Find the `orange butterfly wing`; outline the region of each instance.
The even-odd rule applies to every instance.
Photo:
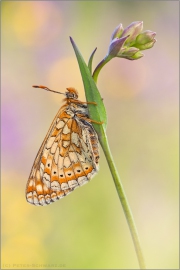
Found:
[[[76,188],[88,182],[98,170],[98,160],[99,158],[98,141],[97,135],[91,124],[85,120],[77,117],[73,117],[66,112],[66,105],[64,105],[58,112],[52,123],[48,132],[42,144],[34,162],[26,187],[26,198],[29,203],[36,205],[47,205],[65,196],[71,192]]]

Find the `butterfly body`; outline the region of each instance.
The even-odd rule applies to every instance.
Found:
[[[93,177],[98,170],[99,151],[98,138],[89,118],[87,105],[83,102],[79,101],[77,91],[73,88],[67,88],[65,103],[60,109],[55,117],[43,142],[35,159],[26,187],[26,198],[29,203],[36,205],[47,205],[65,196],[71,192],[76,188],[85,184]]]

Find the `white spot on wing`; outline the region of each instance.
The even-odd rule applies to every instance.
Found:
[[[63,158],[60,154],[59,156],[58,165],[59,170],[60,169],[64,168],[63,167],[64,156]]]
[[[64,160],[64,167],[68,168],[71,164],[71,162],[69,158],[70,157],[65,157]]]
[[[86,129],[82,129],[83,141],[86,142],[87,140],[87,133]]]
[[[41,178],[42,178],[44,170],[44,165],[41,161],[40,168],[40,172]]]
[[[65,121],[59,121],[57,125],[56,126],[57,129],[59,129],[63,127],[65,123],[63,122]]]
[[[38,169],[36,172],[36,179],[39,180],[40,180],[40,171]]]
[[[58,181],[52,181],[51,184],[51,189],[55,191],[59,191],[60,189],[60,185]]]
[[[88,148],[84,141],[84,140],[81,139],[81,141],[80,139],[82,147],[85,152],[88,152]]]
[[[57,196],[55,192],[54,191],[51,195],[51,199],[54,201],[58,200],[57,199]]]
[[[80,162],[85,162],[85,156],[78,153],[77,154],[78,158]]]
[[[61,189],[64,190],[69,188],[68,184],[66,183],[62,183],[61,185]]]
[[[78,159],[77,155],[73,152],[69,152],[69,154],[70,160],[74,162],[75,164],[78,160]]]
[[[49,150],[45,148],[43,152],[43,156],[46,160],[47,159],[49,152]]]
[[[39,203],[43,206],[47,205],[45,202],[45,200],[44,195],[39,195]]]
[[[72,180],[68,181],[68,184],[70,188],[74,188],[78,186],[78,182],[75,180]]]
[[[29,203],[33,203],[32,194],[32,192],[28,192],[30,193],[27,193],[27,200]]]
[[[35,191],[33,191],[33,197],[34,203],[35,205],[39,205],[39,203],[37,197],[37,192]]]
[[[45,199],[47,204],[50,204],[51,200],[50,202],[51,199],[49,194],[47,194],[46,196],[45,194]]]
[[[69,151],[74,152],[74,147],[73,149],[72,145],[70,145],[69,150]]]
[[[71,142],[74,143],[78,148],[79,146],[79,137],[77,133],[73,132],[72,131],[71,138]]]
[[[30,180],[28,185],[31,187],[34,185],[34,180],[32,179]]]
[[[36,184],[36,189],[38,192],[42,192],[42,185],[38,184],[37,186]]]
[[[70,141],[63,141],[63,147],[65,147],[65,148],[69,146],[70,145]]]
[[[63,129],[63,134],[69,134],[70,133],[70,129],[68,128],[67,124],[66,124]]]
[[[66,110],[66,113],[72,117],[74,116],[74,113],[70,110]]]
[[[56,142],[54,142],[51,148],[51,153],[54,154],[56,150],[57,146],[58,143]]]
[[[46,145],[47,150],[48,149],[51,148],[52,145],[55,139],[55,137],[50,137],[48,140],[47,144]]]
[[[50,176],[46,173],[44,173],[43,178],[43,182],[49,189],[50,185]]]

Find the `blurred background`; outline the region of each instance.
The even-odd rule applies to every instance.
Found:
[[[125,28],[133,21],[144,21],[144,30],[151,30],[157,32],[157,42],[151,50],[144,51],[145,56],[137,61],[115,58],[103,68],[99,76],[98,87],[106,105],[108,116],[108,126],[107,130],[110,147],[135,219],[148,269],[179,269],[178,260],[179,253],[178,246],[179,233],[178,214],[178,100],[179,72],[178,68],[179,50],[179,1],[174,1],[93,1],[1,1],[2,11],[2,108],[2,186],[2,269],[64,269],[135,269],[139,268],[129,229],[105,158],[101,149],[100,170],[97,176],[88,184],[78,189],[69,196],[46,207],[36,207],[27,203],[25,197],[25,186],[37,152],[55,115],[62,104],[62,97],[42,90],[32,88],[32,84],[41,84],[62,92],[71,85],[79,90],[80,100],[85,100],[82,80],[76,58],[69,39],[71,35],[86,61],[96,46],[98,48],[94,58],[94,68],[106,55],[113,30],[121,22]]]

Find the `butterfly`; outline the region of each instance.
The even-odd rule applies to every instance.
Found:
[[[26,187],[26,199],[28,203],[38,206],[42,206],[47,205],[60,199],[72,192],[76,188],[85,184],[98,172],[99,166],[99,150],[98,137],[91,123],[103,124],[102,122],[98,122],[89,118],[87,104],[91,104],[98,105],[94,102],[83,102],[78,100],[78,94],[77,90],[71,87],[67,88],[67,92],[62,93],[52,90],[45,86],[38,86],[36,85],[32,87],[45,89],[45,90],[65,95],[65,103],[59,110],[52,123],[35,159]]]

